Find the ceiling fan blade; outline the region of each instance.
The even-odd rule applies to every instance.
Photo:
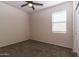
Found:
[[[28,5],[28,3],[26,4],[21,5],[21,7],[23,7],[27,5]]]
[[[32,9],[35,10],[34,6],[32,6]]]
[[[33,3],[33,1],[24,1],[28,3]]]
[[[39,3],[33,3],[35,2],[31,3],[35,5],[43,6],[43,4]]]

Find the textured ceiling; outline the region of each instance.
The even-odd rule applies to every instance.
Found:
[[[22,7],[21,6],[21,5],[27,3],[23,1],[4,1],[2,2],[12,6],[22,10],[23,11],[30,13],[31,13],[35,12],[31,9],[33,8],[26,7],[28,6]],[[66,1],[33,1],[35,2],[42,3],[44,5],[42,6],[36,6],[35,4],[35,11],[36,11],[46,8],[59,4],[64,2]]]

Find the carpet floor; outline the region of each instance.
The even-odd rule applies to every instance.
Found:
[[[72,49],[67,48],[55,45],[41,42],[33,40],[29,40],[25,41],[22,42],[18,43],[17,43],[3,47],[0,48],[0,57],[76,57],[76,53],[75,55],[72,51]]]

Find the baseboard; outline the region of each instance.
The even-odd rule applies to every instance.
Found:
[[[62,46],[58,45],[48,42],[41,41],[37,40],[34,41],[36,41],[48,44],[54,45],[62,47],[67,48],[72,50],[72,48]],[[34,39],[29,39],[32,40]]]
[[[0,48],[3,47],[5,47],[11,45],[22,42],[30,39],[25,39],[20,41],[8,43],[7,44],[3,43],[1,44]]]

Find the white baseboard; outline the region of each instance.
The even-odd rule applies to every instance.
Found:
[[[21,42],[26,40],[30,40],[28,39],[23,39],[21,40],[12,42],[6,43],[8,42],[0,42],[0,47],[8,46],[9,45]]]

